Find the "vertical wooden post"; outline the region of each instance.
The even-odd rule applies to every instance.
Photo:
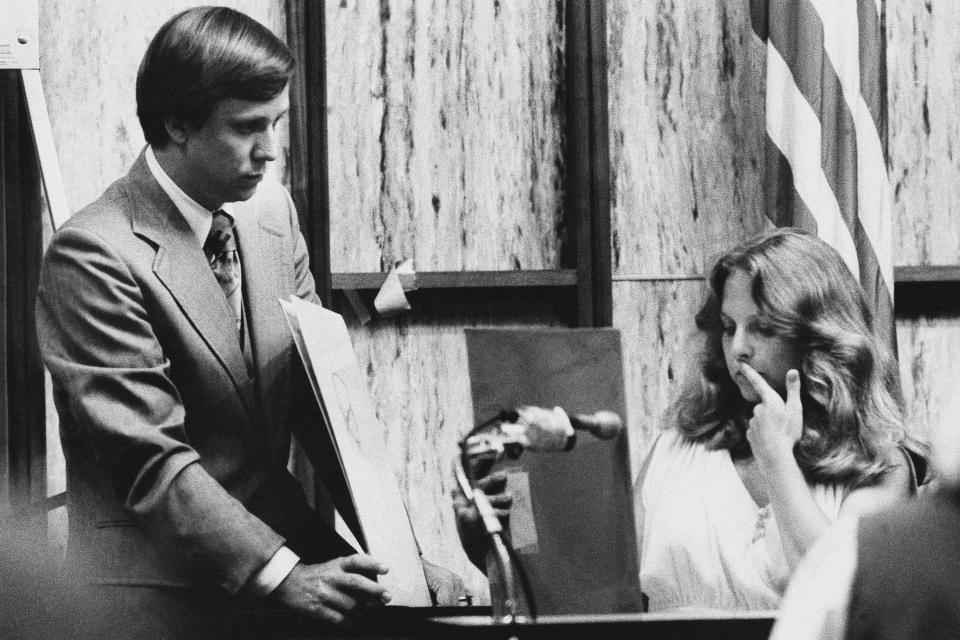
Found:
[[[590,71],[591,123],[590,131],[591,149],[591,226],[592,252],[593,262],[591,286],[593,291],[593,326],[608,327],[613,325],[612,306],[612,267],[611,244],[610,173],[607,76],[608,72],[606,6],[605,0],[592,0],[590,4]]]
[[[18,70],[0,71],[0,204],[0,346],[0,459],[3,486],[0,498],[5,507],[28,508],[30,503],[45,500],[46,468],[44,379],[35,332],[34,308],[42,250],[42,204],[38,163]]]
[[[567,134],[566,155],[567,180],[565,197],[567,219],[574,236],[578,277],[578,322],[580,326],[612,326],[612,272],[610,242],[609,159],[608,130],[606,28],[606,8],[604,0],[568,0],[566,27]]]
[[[307,242],[312,272],[316,281],[316,289],[325,307],[330,308],[332,297],[329,238],[329,192],[327,166],[326,77],[326,59],[324,3],[307,0],[287,0],[288,42],[297,60],[297,69],[291,85],[291,117],[290,121],[291,155],[291,191],[299,212],[301,225]]]
[[[13,460],[8,416],[7,369],[8,354],[6,349],[8,329],[7,324],[7,258],[6,246],[8,214],[15,197],[12,191],[15,180],[12,174],[19,169],[20,163],[16,151],[20,149],[17,143],[18,113],[18,97],[19,89],[14,71],[0,71],[0,517],[6,517],[6,513],[18,492],[13,480],[15,464]]]

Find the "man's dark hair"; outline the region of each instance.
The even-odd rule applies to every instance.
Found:
[[[163,118],[174,117],[194,127],[202,126],[220,100],[231,98],[255,101],[267,101],[278,95],[289,82],[295,62],[289,48],[266,27],[243,13],[224,7],[197,7],[177,14],[163,25],[151,41],[139,68],[136,89],[137,112],[147,143],[160,149],[170,142]]]

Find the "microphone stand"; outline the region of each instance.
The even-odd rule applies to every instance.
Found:
[[[512,624],[518,621],[518,607],[512,562],[508,548],[503,538],[503,528],[483,490],[475,489],[469,479],[464,463],[466,453],[456,461],[455,470],[456,480],[469,503],[475,507],[480,515],[486,532],[491,544],[501,589],[502,601],[494,600],[492,604],[494,621],[507,624]],[[490,589],[492,597],[494,589]]]
[[[524,444],[514,438],[502,436],[490,431],[492,425],[502,422],[515,422],[518,418],[516,411],[506,410],[478,425],[459,442],[461,453],[455,461],[455,476],[460,489],[470,504],[476,508],[482,520],[486,534],[490,542],[497,575],[491,577],[491,596],[494,622],[513,624],[522,619],[515,579],[519,579],[526,602],[529,617],[532,621],[536,616],[533,599],[528,579],[521,563],[504,537],[503,527],[484,491],[475,487],[475,479],[486,475],[496,461],[506,456],[517,459],[524,449]]]
[[[563,431],[561,424],[535,431],[532,437],[524,431],[507,430],[502,427],[506,422],[515,425],[521,417],[523,408],[503,411],[476,426],[459,442],[460,454],[455,460],[454,473],[460,489],[471,506],[477,509],[490,542],[497,575],[490,577],[494,622],[512,624],[522,620],[519,607],[526,605],[526,613],[531,621],[536,619],[536,609],[528,577],[522,563],[504,537],[503,527],[484,491],[475,487],[475,479],[484,477],[496,462],[505,456],[516,459],[528,446],[532,450],[569,451],[577,441],[573,428],[586,429],[600,439],[607,440],[615,437],[622,427],[622,420],[613,412],[603,411],[587,416],[574,416]],[[555,419],[558,412],[566,419],[566,413],[556,406],[552,412],[540,408],[541,413],[554,413],[549,418]],[[524,602],[518,600],[516,580],[519,580]]]

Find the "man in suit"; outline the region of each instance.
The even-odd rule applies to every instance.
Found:
[[[375,579],[389,569],[376,558],[355,552],[307,503],[302,488],[286,470],[291,430],[302,427],[307,441],[321,423],[277,301],[287,295],[318,301],[296,212],[288,193],[264,173],[278,153],[276,131],[289,106],[288,85],[295,62],[286,46],[266,28],[241,13],[221,7],[202,7],[176,15],[157,32],[142,61],[137,80],[137,111],[148,145],[129,172],[55,233],[44,260],[36,312],[43,359],[51,372],[67,465],[70,557],[97,586],[98,595],[124,625],[150,617],[148,628],[178,636],[211,634],[239,603],[270,597],[293,610],[337,623],[357,610],[389,602],[391,596]],[[329,443],[319,443],[312,458],[335,504],[344,487],[333,460]],[[434,587],[455,599],[451,575],[427,564]]]

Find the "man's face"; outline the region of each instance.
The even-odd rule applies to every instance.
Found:
[[[277,125],[289,110],[289,87],[285,87],[279,94],[270,100],[262,102],[228,98],[217,103],[207,120],[199,127],[186,126],[183,150],[186,171],[181,188],[203,206],[212,210],[227,202],[243,201],[252,197],[264,175],[267,163],[277,158]]]

